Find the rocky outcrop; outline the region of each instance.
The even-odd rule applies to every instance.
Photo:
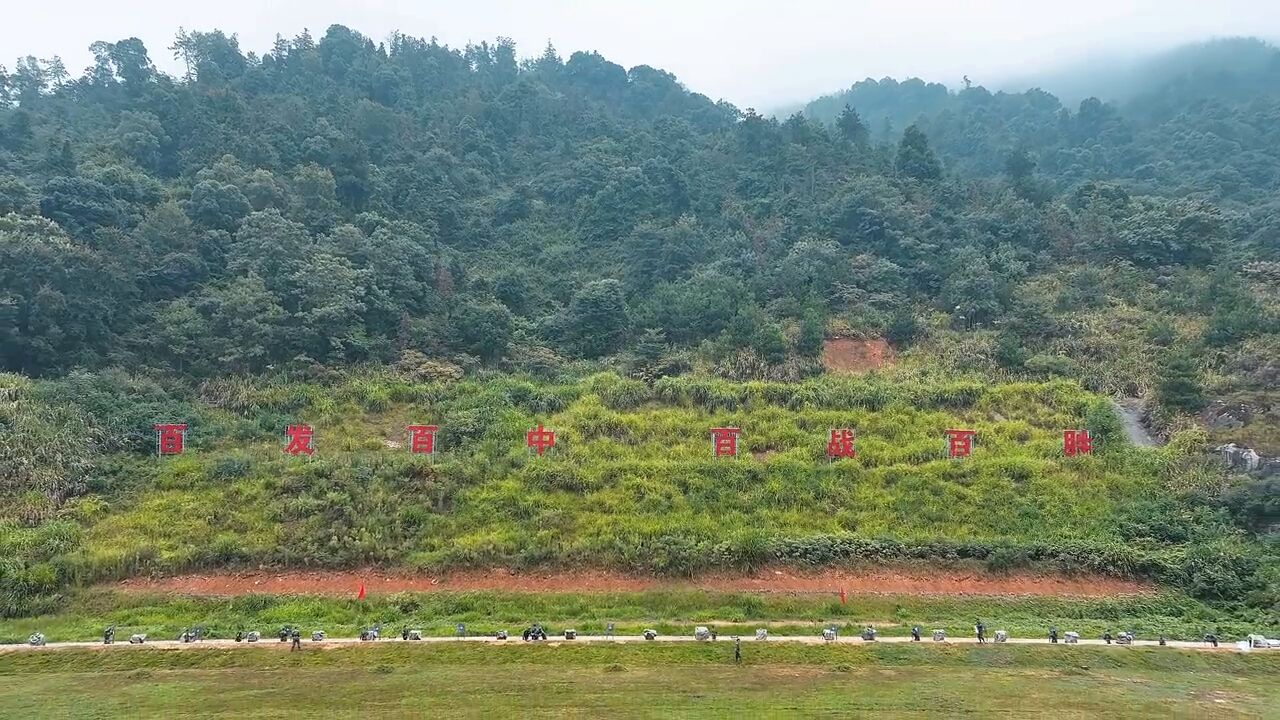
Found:
[[[1261,477],[1269,477],[1275,475],[1280,475],[1280,458],[1263,456],[1254,449],[1238,445],[1234,443],[1229,443],[1215,448],[1224,466],[1231,470]]]

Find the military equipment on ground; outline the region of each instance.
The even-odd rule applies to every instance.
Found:
[[[1245,635],[1244,640],[1254,650],[1275,650],[1275,648],[1280,648],[1280,641],[1275,641],[1263,635],[1255,633],[1249,635]]]
[[[326,634],[323,630],[319,630],[311,632],[311,641],[316,642],[324,641],[326,638]]]
[[[1079,640],[1079,634],[1073,631],[1069,631],[1064,634],[1064,642],[1067,644],[1078,644]]]
[[[31,646],[42,646],[46,645],[46,640],[44,634],[39,632],[35,632],[30,635],[28,639],[28,644]]]
[[[710,630],[704,626],[696,626],[694,634],[695,640],[702,641],[709,641],[711,638]]]
[[[828,626],[822,630],[822,637],[825,642],[834,642],[837,638],[837,628],[834,626]]]
[[[540,624],[535,623],[530,627],[524,630],[522,634],[522,639],[526,641],[547,640],[547,634]]]
[[[359,635],[359,640],[364,641],[377,641],[381,636],[381,625],[379,624],[372,627],[362,630]]]
[[[1269,639],[1262,635],[1258,634],[1249,634],[1246,639],[1250,648],[1257,649],[1275,649],[1280,648],[1280,639]]]
[[[645,629],[642,634],[643,638],[646,640],[654,640],[658,634],[654,630],[650,629]]]
[[[258,631],[251,631],[245,634],[245,641],[252,643],[257,642],[261,639],[261,633]]]
[[[1116,644],[1127,645],[1131,645],[1135,639],[1134,634],[1130,631],[1126,631],[1118,634],[1118,635],[1115,639]]]
[[[768,639],[768,633],[767,629],[763,628],[758,628],[755,632],[755,639],[758,641],[763,641]]]
[[[932,632],[932,637],[933,641],[938,642],[942,642],[946,640],[946,632],[941,629],[934,629]]]
[[[419,641],[423,639],[422,631],[418,629],[412,629],[408,631],[406,639],[412,641]]]
[[[577,634],[575,629],[565,629],[563,635],[565,640],[573,640],[577,638]]]
[[[132,634],[129,639],[129,644],[144,644],[146,640],[146,634]]]
[[[861,631],[860,636],[863,641],[875,641],[877,636],[877,631],[871,626],[867,626]]]
[[[998,643],[1003,643],[1008,640],[1008,636],[1007,631],[1003,630],[997,630],[994,637],[994,641]]]
[[[499,630],[495,635],[495,639],[500,640],[504,640],[508,639],[508,632],[505,630]]]

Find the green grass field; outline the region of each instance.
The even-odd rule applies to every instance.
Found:
[[[371,596],[365,601],[319,597],[250,595],[233,598],[202,598],[128,594],[102,589],[78,591],[59,612],[41,616],[0,620],[0,642],[23,642],[33,632],[43,632],[51,642],[97,640],[107,625],[116,625],[120,637],[139,631],[155,639],[175,639],[186,627],[205,627],[209,637],[228,638],[243,630],[257,630],[269,636],[283,625],[298,625],[306,632],[321,628],[334,637],[355,637],[361,628],[381,622],[391,634],[406,626],[437,636],[453,636],[455,623],[465,623],[471,635],[489,635],[502,628],[515,634],[532,622],[542,622],[552,632],[569,627],[591,634],[601,634],[607,622],[614,622],[617,633],[637,635],[648,627],[665,636],[690,635],[695,625],[712,624],[723,635],[752,633],[756,627],[767,626],[773,634],[818,636],[825,625],[837,624],[847,636],[871,623],[884,635],[907,636],[912,625],[945,629],[952,637],[969,637],[976,618],[1015,637],[1042,638],[1052,624],[1094,639],[1106,631],[1129,630],[1148,640],[1162,635],[1175,640],[1196,640],[1211,631],[1225,638],[1240,638],[1255,631],[1278,636],[1280,630],[1263,611],[1217,609],[1182,595],[1167,592],[1152,596],[1081,599],[1021,597],[997,598],[852,595],[845,606],[829,595],[714,593],[694,590],[604,593],[436,592]]]
[[[475,647],[462,645],[349,647],[288,653],[281,648],[226,650],[160,650],[129,648],[0,653],[0,717],[489,717],[515,715],[542,717],[876,717],[1276,718],[1280,694],[1280,654],[1202,653],[1150,648],[1016,647],[793,646],[744,643],[742,665],[733,664],[731,643],[707,645],[658,644]]]

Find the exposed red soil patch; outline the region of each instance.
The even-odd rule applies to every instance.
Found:
[[[934,572],[857,571],[846,569],[807,571],[792,569],[767,570],[747,575],[716,573],[689,579],[660,578],[597,570],[547,571],[519,574],[504,569],[463,571],[436,576],[369,569],[346,571],[304,571],[300,570],[225,572],[153,578],[133,578],[119,582],[115,586],[129,592],[170,593],[210,596],[232,596],[248,594],[300,594],[354,597],[363,582],[369,594],[385,594],[404,591],[497,591],[563,593],[588,592],[632,592],[669,589],[696,589],[727,592],[837,593],[842,589],[851,594],[1029,596],[1096,597],[1150,593],[1156,588],[1148,583],[1098,576],[1067,576],[1020,574],[995,575],[972,571],[941,570]]]
[[[879,338],[867,340],[848,338],[834,338],[824,341],[821,359],[823,365],[829,372],[859,374],[878,369],[894,362],[894,352],[885,340]]]

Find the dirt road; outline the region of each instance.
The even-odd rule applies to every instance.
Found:
[[[107,652],[127,652],[145,649],[158,649],[176,651],[199,651],[203,649],[242,648],[248,650],[288,652],[290,644],[271,638],[252,643],[223,640],[206,640],[190,643],[174,641],[151,641],[138,645],[131,645],[121,640],[109,646],[98,642],[73,642],[51,643],[39,647],[22,644],[0,645],[0,652],[54,652],[61,649],[95,649]],[[303,652],[353,645],[380,645],[401,643],[422,644],[468,642],[499,646],[523,646],[527,644],[518,638],[500,641],[490,637],[429,637],[418,641],[394,639],[366,642],[353,638],[336,638],[315,642],[303,641]],[[691,636],[669,636],[646,642],[641,636],[615,636],[611,638],[579,635],[574,641],[555,638],[537,642],[551,646],[567,646],[590,643],[708,642],[731,644],[731,638],[723,635],[714,641],[698,641]],[[833,642],[838,644],[911,643],[910,637],[885,637],[869,642],[856,637],[842,637],[829,642],[818,636],[771,636],[765,641],[743,638],[743,646],[761,642],[821,645]],[[1216,648],[1204,642],[1168,641],[1167,647],[1185,650],[1226,652],[1238,650],[1234,644],[1223,642]],[[977,645],[976,638],[948,638],[939,644],[929,640],[920,641],[920,645],[948,644],[953,645]],[[1130,647],[1159,647],[1155,640],[1137,640],[1130,646],[1114,644],[1108,646],[1121,651]],[[1007,644],[1049,644],[1047,639],[1009,638]],[[1083,639],[1077,644],[1093,646],[1107,645],[1103,640]],[[989,640],[987,644],[997,650],[1003,644]],[[1072,646],[1060,641],[1063,651],[1069,652]],[[1254,652],[1272,652],[1276,650],[1257,650]]]
[[[689,578],[661,578],[598,570],[547,571],[518,574],[505,569],[461,571],[441,576],[371,569],[338,571],[266,570],[242,572],[222,572],[153,578],[130,578],[113,586],[126,592],[162,593],[223,597],[250,594],[295,594],[333,596],[355,596],[362,584],[370,594],[387,594],[396,592],[477,591],[569,593],[637,592],[655,590],[699,590],[725,592],[838,594],[842,590],[851,595],[1110,597],[1154,593],[1151,583],[1101,576],[1079,575],[1070,576],[1023,573],[996,574],[959,570],[916,571],[829,569],[812,572],[794,568],[771,568],[748,574],[715,573]]]

